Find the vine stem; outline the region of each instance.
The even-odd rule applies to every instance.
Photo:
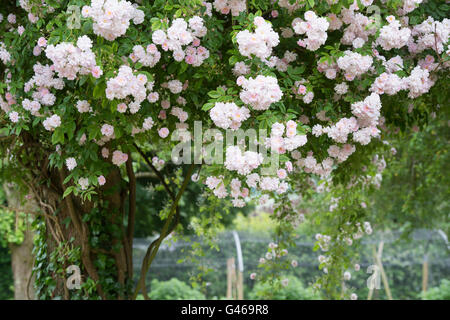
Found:
[[[146,275],[149,269],[151,264],[154,259],[162,241],[166,238],[169,233],[169,227],[175,215],[178,211],[178,203],[188,184],[193,171],[195,165],[191,164],[189,168],[186,176],[181,187],[176,196],[173,202],[167,219],[164,225],[160,235],[157,240],[151,243],[147,250],[146,254],[143,261],[141,271],[141,275],[133,295],[133,300],[135,300],[140,290],[142,290],[145,297],[148,298],[146,293],[146,289],[144,285]]]
[[[103,300],[106,300],[106,296],[99,281],[99,276],[91,257],[91,251],[89,243],[88,236],[87,227],[76,213],[71,194],[70,194],[64,199],[72,222],[77,232],[80,237],[81,245],[81,258],[88,274],[96,283],[96,287],[97,291]],[[59,170],[60,180],[64,193],[66,188],[65,189],[64,182],[65,176],[63,170]]]
[[[127,232],[126,236],[128,241],[128,247],[126,251],[128,268],[128,274],[131,280],[133,271],[132,258],[132,254],[133,238],[135,226],[136,204],[136,178],[133,170],[131,153],[128,153],[128,159],[126,165],[127,174],[129,179],[129,206],[128,219]]]

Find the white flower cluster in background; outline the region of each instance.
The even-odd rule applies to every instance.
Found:
[[[56,96],[48,89],[54,88],[58,90],[63,89],[65,85],[63,79],[60,77],[56,77],[55,72],[51,66],[47,65],[41,65],[40,63],[36,63],[33,67],[34,73],[33,77],[29,81],[25,83],[24,88],[24,92],[29,92],[33,88],[37,88],[37,90],[33,92],[32,96],[34,100],[44,105],[53,105],[56,100]]]
[[[405,83],[409,91],[408,97],[415,98],[425,93],[427,93],[434,84],[434,81],[429,77],[430,75],[429,71],[417,65],[412,71],[409,77],[405,78]]]
[[[395,95],[398,91],[403,90],[407,88],[405,81],[397,75],[393,73],[383,73],[376,78],[370,89],[370,91],[374,92],[378,94],[383,94],[385,93],[389,95]]]
[[[312,152],[308,152],[307,157],[298,159],[296,163],[295,163],[298,167],[303,169],[307,173],[311,173],[316,174],[324,178],[329,176],[333,170],[333,166],[334,162],[332,158],[328,157],[322,160],[322,162],[318,162],[316,158],[314,158]]]
[[[0,42],[0,60],[5,64],[6,64],[10,61],[11,57],[10,53],[6,50],[5,44],[2,42]]]
[[[337,66],[345,72],[345,77],[348,81],[352,81],[356,77],[360,76],[368,71],[372,65],[373,61],[372,57],[347,50],[344,52],[344,56],[338,58],[337,62]]]
[[[237,171],[239,174],[244,175],[251,173],[251,171],[259,167],[263,163],[263,158],[262,154],[252,151],[248,151],[242,152],[240,146],[228,146],[226,150],[226,160],[224,165],[228,170],[233,171]]]
[[[210,116],[213,121],[215,125],[223,129],[227,129],[229,128],[234,129],[238,129],[243,121],[247,120],[250,116],[250,111],[245,107],[239,107],[233,102],[230,103],[216,102],[214,106],[210,111]]]
[[[344,117],[334,124],[328,127],[324,127],[322,130],[323,133],[327,133],[328,137],[337,142],[342,143],[347,142],[348,136],[349,134],[354,132],[358,130],[359,128],[358,124],[357,119],[353,117],[349,118]]]
[[[4,111],[6,113],[10,112],[11,108],[10,107],[9,101],[14,102],[10,104],[14,104],[17,102],[11,97],[12,100],[8,100],[8,99],[5,101],[2,96],[1,94],[0,96],[0,109]]]
[[[259,184],[261,189],[267,191],[274,191],[280,194],[287,192],[288,186],[287,182],[280,182],[280,179],[277,177],[262,177]]]
[[[381,107],[382,107],[379,95],[375,93],[373,93],[367,97],[362,101],[357,102],[352,104],[351,107],[352,114],[356,117],[358,121],[358,125],[361,127],[368,127],[377,125],[379,120]]]
[[[283,155],[286,151],[292,151],[303,145],[307,144],[307,139],[306,135],[301,135],[297,134],[297,123],[291,120],[289,120],[285,125],[277,122],[272,125],[271,130],[271,136],[268,140],[267,145],[272,151]]]
[[[213,190],[214,195],[219,198],[225,198],[228,194],[228,193],[224,184],[223,180],[223,176],[216,177],[214,176],[208,176],[205,182],[205,183],[209,189]]]
[[[408,48],[411,53],[418,53],[423,51],[429,48],[436,51],[440,54],[443,52],[449,40],[450,28],[450,19],[446,18],[441,22],[435,20],[431,17],[420,24],[413,27],[411,34],[412,36],[408,44]],[[413,37],[417,37],[417,39],[414,43]]]
[[[92,108],[89,103],[88,101],[84,100],[80,100],[76,102],[76,107],[78,111],[78,112],[83,113],[92,112]]]
[[[336,145],[331,145],[327,150],[328,153],[330,157],[335,158],[336,158],[338,162],[343,162],[347,160],[350,155],[356,151],[356,147],[353,145],[349,144],[345,144],[341,147],[340,147]]]
[[[146,89],[147,80],[147,76],[143,74],[134,75],[132,69],[129,67],[124,65],[119,68],[119,71],[116,77],[112,78],[107,81],[107,87],[105,91],[106,96],[109,100],[118,99],[124,99],[128,96],[132,96],[135,100],[128,105],[128,106],[131,113],[136,113],[140,108],[140,104],[145,100],[147,88]]]
[[[376,41],[376,43],[380,45],[384,50],[399,49],[406,45],[411,35],[411,30],[408,28],[401,28],[400,22],[393,16],[389,16],[386,18],[389,24],[382,27],[380,31],[380,34]]]
[[[434,84],[434,80],[430,78],[429,68],[434,65],[432,56],[428,56],[431,58],[428,63],[426,58],[417,66],[412,70],[410,76],[402,78],[395,74],[389,72],[392,68],[387,72],[383,73],[377,77],[370,88],[371,91],[380,95],[385,93],[389,95],[393,95],[397,93],[401,90],[409,90],[408,96],[411,98],[415,98],[428,92]]]
[[[241,189],[242,184],[240,180],[236,178],[232,179],[232,180],[230,184],[231,190],[230,194],[233,198],[232,203],[234,207],[244,207],[245,203],[244,199],[239,198],[241,197],[244,198],[248,196],[249,194],[249,189],[245,187]]]
[[[416,9],[419,4],[422,3],[423,0],[403,0],[403,8],[404,13],[409,13]]]
[[[275,77],[258,75],[256,78],[252,78],[246,79],[241,75],[237,80],[237,84],[241,86],[243,89],[240,93],[240,99],[246,104],[250,105],[256,110],[265,110],[269,108],[271,104],[277,102],[281,100],[283,94],[281,90]]]
[[[383,62],[383,64],[385,67],[387,72],[389,73],[393,73],[398,71],[402,69],[404,65],[403,60],[400,56],[396,56],[388,60]]]
[[[305,2],[301,0],[293,0],[295,1],[289,0],[279,0],[278,3],[279,6],[287,9],[289,13],[291,13],[304,6],[305,6]]]
[[[305,104],[310,104],[313,100],[314,96],[314,92],[306,87],[307,81],[304,79],[295,82],[293,88],[292,86],[292,90],[295,95],[297,99],[302,99]]]
[[[181,81],[176,79],[175,80],[171,80],[166,83],[166,85],[169,90],[172,94],[176,94],[180,93],[183,89],[183,85]],[[165,87],[165,85],[163,86],[162,84],[162,87]]]
[[[276,68],[278,71],[282,72],[286,72],[290,63],[296,61],[297,57],[297,54],[291,51],[285,51],[283,58],[279,58],[275,56],[271,56],[268,60],[264,60],[264,63],[268,66],[272,68]]]
[[[134,62],[138,62],[142,64],[143,66],[154,67],[159,61],[161,57],[161,53],[158,50],[155,44],[150,44],[144,49],[145,48],[141,45],[137,45],[133,47],[133,51],[130,55],[130,59]]]
[[[83,36],[77,39],[77,46],[75,46],[71,43],[64,42],[56,45],[48,45],[45,51],[46,55],[53,63],[54,69],[60,77],[64,77],[70,80],[75,80],[78,74],[83,75],[91,74],[96,78],[100,77],[102,73],[100,67],[96,65],[95,54],[91,51],[92,45],[92,41],[88,36]]]
[[[47,118],[43,121],[43,125],[46,130],[51,131],[55,131],[53,130],[61,125],[61,118],[57,115],[56,114]]]
[[[112,163],[118,166],[122,165],[124,163],[128,160],[128,154],[124,153],[119,150],[117,150],[113,152],[112,159]]]
[[[131,2],[123,0],[91,0],[91,6],[84,6],[82,9],[82,14],[85,18],[89,17],[93,19],[93,30],[96,35],[99,35],[110,41],[112,41],[125,34],[130,24],[130,20],[132,20],[134,24],[141,24],[144,20],[145,15],[143,11],[136,9]]]
[[[333,62],[331,63],[327,61],[323,61],[325,62],[318,62],[317,67],[318,71],[325,74],[326,78],[331,79],[335,79],[339,70],[338,66],[337,64]]]
[[[28,111],[33,115],[37,116],[39,111],[41,107],[41,104],[37,101],[32,101],[28,99],[24,99],[22,102],[22,105],[24,109]]]
[[[239,32],[236,36],[236,42],[238,43],[239,51],[242,55],[250,58],[252,54],[260,59],[264,60],[270,57],[272,53],[272,48],[279,44],[279,37],[277,33],[273,30],[271,24],[263,19],[264,18],[257,16],[259,17],[255,17],[253,22],[256,27],[253,33],[248,30],[244,30]]]
[[[238,16],[240,12],[242,12],[246,10],[246,1],[244,0],[215,0],[213,4],[215,10],[222,13],[223,14],[228,14],[230,13],[230,11],[233,16]]]
[[[197,46],[198,41],[194,41],[194,45],[187,47],[185,53],[185,62],[191,65],[196,67],[200,66],[203,62],[203,61],[209,57],[209,50],[202,46]]]
[[[15,111],[11,111],[13,112],[10,112],[8,116],[11,122],[16,123],[19,121],[20,117],[19,113]]]
[[[179,107],[173,107],[171,110],[170,114],[176,117],[177,117],[180,122],[180,123],[184,123],[188,118],[188,113],[181,108]]]
[[[343,82],[339,84],[336,84],[334,88],[335,92],[339,95],[342,95],[348,92],[348,85],[344,82]]]
[[[37,17],[42,15],[45,8],[45,12],[50,13],[54,12],[56,10],[52,6],[47,4],[45,0],[35,1],[37,0],[19,0],[19,4],[21,8],[28,12],[28,18],[32,23],[36,23],[39,18],[40,17]],[[2,20],[0,16],[0,23],[1,21]],[[36,15],[34,14],[32,13],[36,13]]]
[[[344,30],[344,33],[341,39],[341,43],[348,45],[351,45],[355,48],[359,48],[363,46],[368,40],[370,36],[375,34],[377,30],[376,26],[371,24],[371,19],[363,14],[359,12],[355,12],[355,8],[351,5],[349,9],[343,9],[341,13],[340,18],[334,15],[328,16],[331,18],[331,22],[330,29],[335,30],[340,29],[343,24],[347,25]]]
[[[296,34],[305,34],[307,39],[300,39],[297,43],[301,46],[311,51],[315,51],[322,45],[326,42],[327,36],[326,30],[328,29],[329,23],[326,18],[319,17],[312,11],[306,11],[304,17],[305,21],[299,18],[293,19],[292,26]]]
[[[234,65],[233,69],[233,73],[235,76],[239,76],[248,74],[250,71],[250,67],[248,66],[243,62],[238,62]]]
[[[353,133],[353,140],[363,145],[367,145],[371,140],[373,138],[379,136],[380,130],[376,128],[378,124],[380,116],[381,104],[380,98],[378,94],[373,93],[361,101],[352,104],[351,107],[352,112],[357,118],[359,130]]]
[[[372,138],[376,138],[379,137],[380,131],[377,127],[373,126],[371,127],[362,128],[354,133],[353,134],[353,140],[356,142],[360,143],[361,145],[365,145],[369,144]]]
[[[319,245],[320,249],[325,252],[329,250],[329,245],[331,241],[331,236],[325,235],[319,233],[315,235],[316,240]],[[327,261],[326,257],[322,256],[319,256],[319,262],[322,263],[326,263]]]
[[[162,30],[157,30],[153,32],[152,39],[155,44],[160,45],[165,52],[169,50],[173,52],[173,58],[179,62],[184,59],[187,63],[196,66],[200,66],[203,62],[203,61],[209,57],[209,51],[204,47],[200,46],[200,39],[206,35],[207,31],[202,18],[195,15],[186,22],[184,19],[178,18],[173,21],[170,27],[166,31]],[[184,46],[188,46],[184,51]]]

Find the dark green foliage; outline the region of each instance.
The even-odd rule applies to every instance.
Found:
[[[173,278],[168,281],[163,281],[153,280],[151,284],[151,290],[149,294],[150,299],[155,300],[204,300],[205,296],[200,292],[192,288],[187,284],[175,278]]]
[[[0,300],[13,299],[14,294],[13,287],[13,279],[11,267],[11,259],[9,249],[4,247],[0,246]]]
[[[429,289],[429,290],[421,295],[422,299],[427,300],[450,300],[450,280],[444,278],[441,282],[440,286]]]
[[[278,290],[273,293],[273,287],[268,283],[260,283],[256,285],[250,293],[249,296],[250,299],[261,300],[267,299],[268,296],[273,300],[320,300],[320,295],[314,292],[311,287],[305,288],[302,282],[297,278],[293,276],[286,277],[289,281],[287,286],[282,288]]]

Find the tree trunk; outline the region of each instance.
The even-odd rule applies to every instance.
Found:
[[[92,200],[84,199],[72,193],[63,198],[66,189],[74,182],[63,183],[68,175],[65,165],[60,169],[49,166],[52,150],[44,147],[32,135],[22,132],[21,137],[24,146],[17,155],[21,164],[28,169],[29,179],[22,179],[31,191],[40,209],[39,215],[45,223],[45,232],[39,231],[37,240],[40,244],[40,252],[36,255],[37,262],[36,287],[39,292],[39,297],[61,299],[128,299],[131,295],[133,270],[132,263],[132,248],[134,225],[136,193],[135,177],[132,168],[132,159],[129,153],[126,167],[129,183],[122,178],[120,170],[117,166],[112,166],[103,186],[96,188]],[[81,288],[76,289],[67,287],[69,275],[67,269],[70,266],[78,267],[81,273]],[[125,210],[125,202],[128,195],[129,209]],[[48,284],[49,277],[53,278],[53,283]],[[47,280],[41,282],[42,277]]]
[[[70,184],[64,185],[63,182],[67,173],[63,170],[52,169],[49,173],[50,187],[44,186],[37,191],[45,218],[47,245],[47,257],[56,251],[65,274],[51,274],[52,278],[57,282],[51,296],[70,300],[75,292],[86,298],[117,299],[128,299],[131,292],[129,285],[132,279],[131,250],[132,242],[128,238],[124,222],[126,215],[124,204],[128,189],[123,180],[118,169],[111,172],[105,185],[99,190],[99,198],[94,201],[83,201],[77,196],[70,194],[63,199],[63,193]],[[80,269],[82,283],[90,279],[96,283],[96,292],[88,293],[82,290],[68,288],[67,283],[69,275],[65,272],[70,265],[74,265]],[[76,262],[69,261],[66,250],[70,250],[80,248],[80,260]],[[109,263],[100,270],[97,261],[100,254],[114,260],[113,264]],[[100,224],[102,229],[100,234],[93,234],[91,222],[95,220],[96,225]],[[103,282],[107,276],[121,287],[109,285],[106,289]],[[92,245],[92,236],[99,239],[97,245]],[[84,220],[85,216],[90,216],[89,222]],[[59,252],[61,246],[66,249]]]
[[[34,233],[27,227],[24,233],[24,239],[22,243],[18,245],[14,244],[9,245],[11,252],[11,261],[14,280],[14,300],[34,300],[35,296],[33,284],[32,271],[34,258],[32,254]]]

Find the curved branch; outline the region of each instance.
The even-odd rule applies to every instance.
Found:
[[[170,212],[164,225],[160,235],[155,241],[150,244],[143,262],[141,270],[141,275],[134,293],[133,298],[135,300],[141,288],[144,292],[146,290],[144,285],[145,281],[145,277],[151,264],[154,259],[162,241],[172,232],[176,225],[169,229],[169,227],[175,215],[179,215],[178,203],[187,186],[189,182],[195,165],[191,164],[188,170],[187,174],[179,191],[173,202],[171,207]],[[146,295],[146,293],[143,294]]]
[[[139,147],[136,143],[133,143],[133,145],[141,156],[142,156],[144,160],[147,164],[155,173],[159,179],[169,195],[173,201],[175,200],[175,196],[173,192],[172,192],[170,188],[165,181],[163,176],[149,160],[146,156],[144,152]]]

